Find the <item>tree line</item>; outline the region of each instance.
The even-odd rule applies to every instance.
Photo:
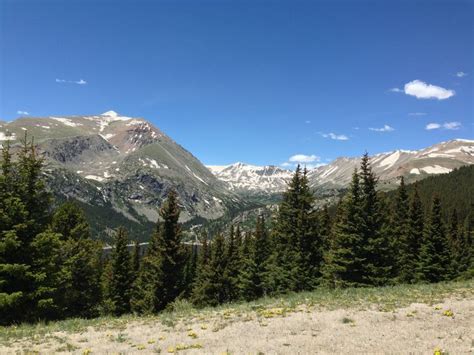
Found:
[[[183,245],[183,230],[179,222],[180,208],[177,194],[172,189],[159,212],[160,216],[143,257],[138,243],[129,251],[127,230],[122,226],[115,231],[114,244],[110,256],[104,256],[101,243],[92,239],[89,226],[81,208],[71,201],[53,209],[52,199],[45,186],[42,170],[43,162],[35,150],[34,144],[25,139],[16,159],[12,159],[8,140],[2,150],[0,187],[0,324],[7,324],[74,317],[93,317],[103,314],[121,315],[128,313],[147,314],[161,312],[179,299],[185,299],[198,306],[212,306],[232,301],[251,300],[264,296],[309,290],[319,287],[359,287],[393,285],[398,283],[439,282],[473,275],[472,249],[474,219],[471,211],[464,220],[459,220],[457,211],[453,208],[448,222],[442,216],[441,200],[434,195],[428,214],[415,187],[409,195],[403,179],[392,202],[376,191],[377,178],[372,170],[368,154],[364,155],[359,169],[354,171],[348,192],[338,203],[335,214],[331,217],[327,207],[314,209],[315,198],[309,186],[306,170],[298,167],[289,183],[270,229],[263,216],[259,216],[254,230],[243,232],[238,225],[231,226],[227,232],[209,236],[204,229],[200,236],[200,245]]]

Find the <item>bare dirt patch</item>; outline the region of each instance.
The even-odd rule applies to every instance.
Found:
[[[90,326],[78,332],[61,331],[15,339],[0,345],[0,354],[33,352],[48,353],[70,352],[80,354],[99,353],[202,353],[219,354],[226,353],[237,354],[262,353],[266,354],[355,353],[432,353],[437,348],[455,355],[473,352],[472,330],[474,325],[474,298],[451,297],[438,304],[413,303],[407,307],[386,311],[375,303],[365,309],[357,308],[322,309],[316,306],[302,304],[292,308],[279,307],[250,310],[232,308],[199,314],[189,318],[183,317],[167,321],[160,318],[135,318],[111,325]]]

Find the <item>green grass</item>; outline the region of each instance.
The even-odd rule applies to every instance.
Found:
[[[187,301],[177,301],[166,311],[154,316],[144,316],[128,315],[120,317],[109,316],[92,319],[71,319],[55,322],[31,324],[24,324],[6,327],[0,327],[0,343],[7,344],[15,340],[25,338],[39,339],[55,332],[78,333],[86,330],[86,328],[123,330],[131,321],[138,321],[143,323],[160,322],[171,329],[179,321],[189,322],[196,319],[203,322],[211,317],[218,317],[226,323],[238,319],[244,321],[247,314],[263,315],[265,310],[271,310],[278,306],[286,312],[295,311],[297,307],[302,305],[317,309],[345,309],[349,308],[364,309],[375,306],[379,311],[388,311],[407,306],[413,303],[423,303],[432,305],[440,302],[448,297],[465,298],[474,298],[474,280],[463,281],[432,284],[403,285],[373,288],[353,288],[332,290],[321,288],[310,292],[292,293],[276,297],[268,297],[249,302],[242,302],[201,309],[196,309]]]

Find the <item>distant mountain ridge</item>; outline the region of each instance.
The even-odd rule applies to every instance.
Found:
[[[375,172],[380,177],[380,188],[390,189],[397,185],[399,176],[404,176],[409,181],[415,181],[431,175],[447,173],[461,166],[474,164],[474,140],[459,139],[439,143],[427,148],[415,151],[399,150],[377,154],[371,157],[371,163]],[[286,183],[291,176],[291,171],[275,166],[255,166],[242,163],[237,163],[226,166],[208,166],[211,172],[232,190],[242,194],[270,193],[277,194],[285,190]],[[326,165],[309,170],[308,175],[311,186],[318,192],[323,192],[327,190],[344,188],[350,181],[354,169],[359,167],[360,157],[349,158],[341,157]]]

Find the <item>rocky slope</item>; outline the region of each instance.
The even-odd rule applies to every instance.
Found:
[[[145,119],[121,116],[112,110],[100,115],[60,117],[25,117],[8,123],[4,122],[0,123],[0,141],[10,140],[15,144],[27,131],[29,136],[33,136],[46,160],[47,172],[51,188],[58,197],[77,199],[91,208],[102,207],[109,209],[113,219],[124,217],[128,221],[139,223],[155,222],[158,217],[157,211],[170,188],[176,188],[183,206],[182,221],[189,221],[200,218],[216,219],[225,213],[229,204],[239,204],[238,198],[190,153]],[[106,228],[109,222],[104,220],[103,224]]]

